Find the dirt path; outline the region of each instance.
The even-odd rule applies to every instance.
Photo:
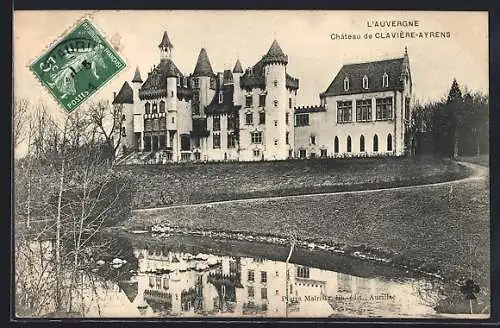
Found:
[[[490,168],[483,166],[466,162],[457,161],[457,163],[473,170],[473,173],[468,177],[456,180],[443,182],[419,185],[371,189],[354,191],[332,192],[283,196],[275,196],[256,198],[251,198],[231,200],[220,201],[191,204],[156,207],[151,208],[137,209],[132,210],[132,213],[141,213],[152,212],[165,209],[190,208],[213,206],[224,204],[249,203],[256,203],[276,200],[289,199],[297,199],[315,197],[322,197],[330,195],[361,194],[392,190],[406,190],[420,188],[434,187],[446,185],[451,185],[469,182],[469,181],[487,179]]]

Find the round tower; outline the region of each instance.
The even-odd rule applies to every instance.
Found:
[[[198,93],[199,101],[199,111],[202,117],[205,115],[203,110],[210,102],[215,94],[215,90],[210,89],[211,80],[215,75],[213,71],[212,67],[205,48],[201,48],[197,61],[193,74],[193,92]]]
[[[243,105],[243,95],[240,84],[240,79],[243,74],[243,71],[242,66],[239,59],[238,58],[233,69],[233,78],[234,92],[233,99],[234,105],[238,106],[239,105]]]
[[[265,82],[267,94],[265,107],[266,117],[264,139],[265,146],[264,157],[265,160],[285,160],[288,156],[288,146],[286,143],[286,115],[287,107],[286,70],[286,66],[288,62],[288,57],[284,54],[276,40],[274,40],[269,50],[262,60],[265,72]]]

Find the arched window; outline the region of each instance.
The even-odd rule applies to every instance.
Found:
[[[373,151],[376,152],[378,151],[378,136],[375,134],[373,138]]]
[[[150,114],[150,104],[148,101],[145,105],[145,114]]]
[[[339,153],[339,140],[337,136],[336,136],[334,140],[334,153]]]
[[[362,84],[363,82],[363,87],[364,89],[368,89],[368,77],[365,75],[363,78]]]
[[[388,87],[388,83],[389,77],[387,73],[384,73],[383,76],[383,82],[382,80],[383,87]]]
[[[361,135],[360,138],[360,152],[364,152],[365,150],[365,139],[363,135]]]
[[[161,113],[165,113],[165,103],[162,99],[159,104],[159,112]]]
[[[349,79],[346,77],[345,76],[344,83],[344,90],[347,91],[349,90]]]
[[[157,113],[157,103],[155,103],[157,102],[153,103],[152,108],[152,113],[155,114]]]
[[[351,141],[351,137],[349,135],[347,138],[347,152],[351,152],[351,145],[352,145]]]
[[[392,138],[391,134],[388,134],[387,139],[387,151],[392,151]]]

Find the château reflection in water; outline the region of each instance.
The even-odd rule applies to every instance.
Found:
[[[338,272],[262,258],[229,255],[193,254],[170,249],[158,245],[145,248],[134,248],[133,255],[137,260],[137,267],[127,279],[108,279],[97,284],[98,279],[86,276],[81,278],[78,291],[74,292],[72,309],[85,317],[194,317],[203,316],[226,317],[412,317],[435,316],[432,301],[437,299],[431,294],[422,299],[421,281],[413,280],[397,281],[380,278],[364,278]],[[112,273],[118,266],[110,261],[99,266],[109,268]],[[426,289],[425,293],[434,293],[433,289]]]
[[[421,299],[413,283],[405,283],[374,278],[363,278],[341,273],[261,258],[222,256],[174,252],[159,247],[146,249],[136,249],[134,253],[138,260],[138,272],[126,291],[133,306],[139,310],[141,316],[148,317],[179,316],[252,316],[275,317],[317,317],[342,316],[382,316],[387,317],[432,315],[435,311]]]

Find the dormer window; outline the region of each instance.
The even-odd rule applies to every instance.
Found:
[[[368,89],[368,77],[365,75],[363,78],[363,83],[362,83],[363,85],[363,89]]]
[[[389,77],[387,73],[384,73],[383,75],[383,79],[382,83],[383,87],[388,87],[388,83]]]
[[[219,104],[221,104],[223,101],[223,93],[224,92],[220,91],[218,97]]]
[[[344,90],[347,91],[349,90],[349,79],[346,77],[344,80]]]

